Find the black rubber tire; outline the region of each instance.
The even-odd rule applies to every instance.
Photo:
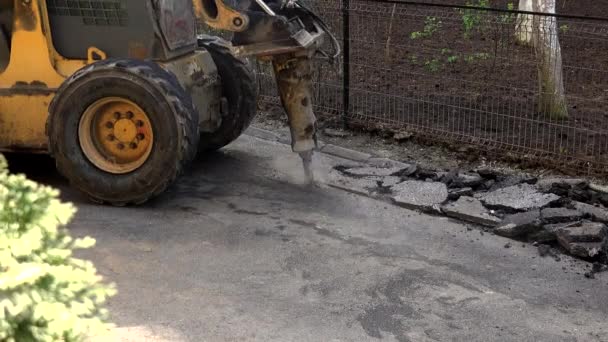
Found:
[[[209,52],[217,67],[222,84],[222,96],[226,98],[228,103],[228,111],[222,118],[222,122],[219,129],[213,133],[201,132],[199,152],[218,150],[234,141],[249,127],[257,112],[257,104],[259,92],[256,77],[251,62],[247,59],[237,58],[232,54],[227,41],[215,36],[200,35],[198,41],[198,46]]]
[[[143,203],[165,191],[178,177],[186,167],[196,156],[199,139],[198,114],[190,97],[179,84],[175,76],[154,63],[128,59],[110,59],[91,64],[78,71],[61,86],[49,107],[49,118],[47,122],[47,129],[50,153],[55,159],[58,170],[77,188],[89,196],[92,201],[120,206]],[[154,141],[151,153],[145,163],[137,169],[127,174],[112,174],[98,168],[90,162],[83,152],[79,142],[78,131],[80,119],[87,108],[98,99],[114,96],[123,97],[139,105],[146,113],[153,126]]]

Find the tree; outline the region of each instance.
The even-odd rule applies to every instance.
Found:
[[[563,71],[561,49],[558,33],[557,19],[552,16],[548,16],[536,15],[533,21],[533,41],[534,49],[537,60],[539,87],[539,111],[555,119],[566,119],[568,115],[563,78]],[[556,8],[556,0],[534,0],[532,9],[536,12],[555,14]]]
[[[516,38],[518,43],[528,46],[532,44],[532,22],[533,18],[532,15],[526,14],[518,14],[516,22]],[[522,11],[533,12],[533,0],[520,0],[518,9]]]
[[[539,112],[545,114],[554,119],[566,119],[568,114],[563,77],[563,70],[561,50],[558,33],[557,19],[552,16],[523,14],[519,14],[516,24],[516,39],[521,44],[533,46],[537,63],[539,86]],[[520,0],[519,10],[552,14],[556,14],[556,0]]]
[[[60,202],[57,191],[37,184],[20,175],[12,175],[8,173],[5,159],[0,154],[0,342],[81,341],[108,328],[103,321],[107,313],[102,306],[108,297],[114,294],[114,287],[102,284],[92,263],[71,257],[74,249],[91,247],[95,242],[91,238],[71,239],[65,226],[76,211],[72,205]]]

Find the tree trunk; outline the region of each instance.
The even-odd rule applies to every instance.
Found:
[[[517,42],[523,45],[528,46],[532,45],[533,23],[533,16],[528,14],[518,14],[516,22],[516,38]],[[518,9],[521,11],[533,11],[533,1],[537,0],[520,0]]]
[[[390,63],[390,49],[391,39],[393,27],[394,18],[397,4],[394,4],[392,10],[389,22],[387,37],[385,47],[385,59],[386,63]]]
[[[532,39],[537,60],[540,98],[539,96],[539,112],[543,113],[554,119],[566,119],[568,116],[563,79],[561,48],[558,35],[557,19],[554,17],[536,15],[533,20],[533,35]],[[539,12],[555,14],[555,10],[556,0],[533,0],[533,11]]]

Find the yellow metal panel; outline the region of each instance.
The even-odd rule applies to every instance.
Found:
[[[51,57],[51,53],[47,43],[47,37],[44,35],[42,27],[42,18],[38,1],[15,1],[15,7],[14,12],[15,18],[12,38],[10,63],[5,71],[0,76],[0,88],[10,88],[18,84],[34,84],[51,88],[58,88],[64,80],[64,77],[58,74],[53,65],[53,61]]]
[[[14,23],[13,27],[10,62],[6,70],[0,74],[0,151],[13,151],[26,150],[43,152],[47,150],[48,141],[45,133],[45,129],[48,113],[48,107],[56,91],[66,78],[85,65],[88,61],[78,60],[68,60],[59,55],[53,47],[45,0],[30,1],[14,0]]]
[[[10,150],[15,151],[23,150],[46,151],[48,144],[47,138],[45,132],[45,127],[47,116],[47,108],[53,96],[52,94],[44,95],[23,95],[8,95],[0,96],[0,149],[4,151]]]
[[[13,27],[10,62],[7,68],[0,76],[0,147],[3,151],[28,150],[45,150],[47,146],[47,138],[45,134],[45,126],[48,113],[48,106],[56,89],[64,82],[64,77],[58,74],[53,65],[53,60],[42,25],[44,16],[40,15],[40,1],[27,1],[15,0],[14,5],[14,23]]]
[[[224,3],[224,0],[193,0],[193,5],[196,18],[211,27],[220,30],[226,30],[234,32],[241,32],[248,28],[249,22],[249,17],[245,14],[237,11],[231,8]],[[211,11],[207,8],[212,8],[215,10]]]

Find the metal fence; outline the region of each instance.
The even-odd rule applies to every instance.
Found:
[[[514,10],[508,1],[492,1],[493,8],[487,8],[489,1],[454,1],[449,7],[437,1],[429,4],[391,1],[334,0],[308,0],[309,4],[321,14],[343,43],[344,52],[340,66],[335,67],[319,64],[315,79],[315,103],[317,115],[345,123],[351,127],[365,125],[384,129],[409,131],[428,140],[457,145],[473,145],[480,151],[525,160],[583,175],[608,175],[608,19],[561,15],[548,15]],[[263,104],[278,104],[273,77],[267,68],[259,66]]]

